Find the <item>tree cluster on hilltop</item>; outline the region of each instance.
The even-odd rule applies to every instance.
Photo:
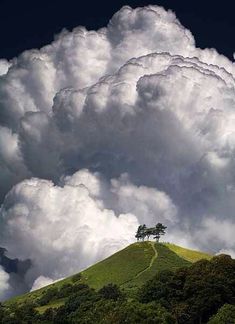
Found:
[[[159,242],[160,237],[165,234],[165,231],[167,227],[165,226],[161,223],[158,223],[154,226],[156,227],[152,227],[148,228],[145,224],[139,226],[136,233],[135,238],[136,236],[137,241],[141,240],[145,241],[146,236],[148,241],[151,236],[158,242]]]

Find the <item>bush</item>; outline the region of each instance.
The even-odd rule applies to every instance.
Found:
[[[43,321],[44,321],[48,323],[49,322],[53,322],[56,312],[56,310],[52,308],[48,308],[42,315],[41,313],[40,320]]]
[[[57,294],[58,299],[59,298],[63,298],[67,297],[72,293],[73,293],[74,288],[73,285],[69,284],[64,284],[60,289]]]
[[[234,305],[224,304],[219,310],[216,315],[215,315],[209,320],[208,324],[220,324],[224,323],[229,324],[234,324],[235,322],[235,307]]]
[[[100,289],[99,292],[98,292],[101,297],[105,299],[111,299],[116,301],[120,299],[124,299],[124,295],[121,291],[117,285],[110,283],[112,284],[109,284]]]
[[[58,289],[55,287],[51,287],[49,288],[43,293],[42,297],[38,300],[38,304],[41,306],[43,306],[47,304],[54,299],[57,298],[58,294]]]
[[[92,303],[98,300],[99,297],[95,290],[86,285],[78,285],[78,287],[79,289],[69,297],[65,304],[65,307],[66,311],[68,314],[76,310],[81,304],[88,303]]]

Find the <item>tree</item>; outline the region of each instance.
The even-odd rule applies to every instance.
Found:
[[[151,236],[153,235],[157,242],[159,242],[160,236],[165,234],[165,229],[168,228],[161,223],[157,223],[155,227],[151,228],[147,228],[145,224],[139,226],[136,233],[135,238],[136,236],[138,242],[141,238],[144,242],[145,237],[147,236],[148,241],[150,237]]]
[[[135,236],[137,239],[138,242],[140,238],[141,239],[144,241],[146,234],[146,225],[144,224],[142,225],[140,225],[137,230],[137,232]]]
[[[136,233],[135,238],[136,236],[137,241],[140,241],[138,240],[142,237],[141,236],[142,225],[139,225],[139,226]]]
[[[225,304],[234,304],[235,300],[235,260],[228,256],[224,255],[214,257],[212,260],[201,260],[186,268],[179,269],[174,272],[164,271],[158,273],[151,280],[147,282],[141,287],[138,295],[140,302],[147,303],[155,301],[168,309],[176,317],[178,324],[205,323],[210,319],[212,315],[216,314],[219,308]],[[231,323],[227,321],[220,320],[226,315],[228,319],[230,313],[234,312],[233,307],[227,305],[226,309],[222,309],[212,323]]]
[[[176,322],[172,315],[163,307],[156,303],[142,304],[136,301],[129,301],[118,305],[114,310],[111,310],[110,314],[105,314],[106,318],[105,319],[105,323],[122,324],[126,323],[137,324],[141,323],[152,324],[172,324],[176,323]],[[115,320],[111,322],[109,317],[106,315],[112,315],[115,311]]]
[[[111,283],[107,285],[102,287],[99,291],[98,293],[100,294],[102,298],[107,299],[111,299],[115,301],[116,301],[120,299],[124,299],[124,295],[123,294],[117,285]]]
[[[144,241],[144,240],[146,236],[146,230],[147,228],[145,224],[142,225],[141,233],[141,237],[143,241]]]
[[[45,312],[40,315],[40,320],[41,318],[42,323],[52,323],[54,319],[56,313],[56,309],[51,308],[47,308],[45,311]]]
[[[100,299],[95,304],[88,308],[87,305],[81,305],[71,316],[71,323],[79,323],[83,324],[94,323],[106,324],[104,323],[113,324],[126,324],[124,323],[137,324],[141,323],[150,324],[172,324],[176,323],[176,322],[172,315],[163,307],[156,303],[142,304],[136,301],[132,300],[116,301],[112,300],[108,300]]]
[[[39,305],[42,306],[47,304],[52,300],[56,298],[58,293],[58,288],[56,287],[50,286],[52,287],[47,288],[44,292],[40,299],[38,301]]]
[[[36,311],[34,302],[28,301],[26,302],[25,302],[20,306],[16,307],[14,311],[14,318],[17,319],[18,323],[26,323],[28,324],[37,323],[39,318],[39,313]]]
[[[164,235],[165,233],[165,229],[168,228],[161,223],[157,223],[153,231],[154,239],[156,239],[157,242],[159,242],[160,236]]]
[[[139,290],[138,294],[138,298],[141,303],[145,303],[154,302],[152,301],[161,302],[164,307],[167,303],[168,297],[170,293],[170,286],[174,276],[173,272],[169,270],[163,270],[165,271],[160,271],[151,279],[144,284]]]
[[[147,228],[146,230],[146,234],[148,241],[149,239],[149,237],[155,234],[154,233],[155,228]]]
[[[0,302],[0,324],[3,324],[4,322],[4,318],[5,312],[4,307]]]

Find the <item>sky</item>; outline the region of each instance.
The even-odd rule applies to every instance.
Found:
[[[231,8],[225,7],[195,7],[179,6],[168,11],[169,1],[164,7],[155,5],[136,7],[138,3],[133,6],[92,6],[75,8],[68,0],[61,8],[59,2],[33,7],[29,1],[13,7],[3,1],[1,13],[6,23],[1,41],[12,45],[4,46],[0,67],[0,245],[3,262],[0,266],[0,300],[34,289],[77,272],[123,248],[135,240],[135,232],[140,223],[152,226],[161,221],[168,227],[165,240],[179,245],[212,253],[228,253],[235,256],[235,217],[235,66],[232,60],[233,46],[232,22],[228,19]],[[16,16],[10,20],[7,16],[12,12]],[[213,29],[213,37],[206,33]],[[220,43],[217,48],[212,40]]]
[[[149,1],[118,0],[112,1],[79,1],[75,0],[59,1],[48,0],[34,1],[26,0],[16,1],[0,0],[0,36],[1,42],[0,57],[10,59],[16,56],[26,49],[39,48],[51,42],[55,34],[59,33],[64,28],[71,29],[79,25],[85,26],[89,29],[96,29],[107,25],[110,17],[124,5],[129,5],[133,8],[150,4]],[[196,40],[197,45],[201,48],[210,47],[214,47],[221,53],[228,56],[229,58],[233,58],[234,48],[231,35],[235,35],[234,6],[233,1],[226,1],[225,5],[218,1],[198,1],[152,0],[151,4],[159,5],[165,8],[174,10],[183,25],[191,30]]]

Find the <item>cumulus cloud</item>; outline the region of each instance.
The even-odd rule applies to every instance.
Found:
[[[134,232],[139,223],[153,225],[160,220],[168,226],[168,239],[187,246],[215,252],[222,250],[235,251],[235,243],[232,236],[234,224],[235,194],[234,156],[235,148],[235,72],[234,63],[212,49],[200,49],[196,47],[192,34],[180,24],[174,13],[157,6],[133,9],[125,6],[113,16],[107,27],[96,31],[88,31],[83,27],[75,28],[72,32],[64,31],[56,37],[53,43],[39,50],[26,51],[10,62],[0,59],[0,171],[1,227],[0,246],[6,247],[9,256],[23,260],[30,259],[33,264],[24,276],[25,284],[29,289],[45,278],[57,279],[77,271],[110,254],[133,241]]]
[[[206,244],[209,240],[213,246],[218,250],[222,247],[221,251],[231,251],[234,249],[235,243],[234,233],[235,229],[235,223],[233,218],[233,220],[223,219],[217,219],[214,217],[209,216],[205,218],[204,217],[200,231],[201,232],[196,233],[196,236],[201,239],[202,243]],[[230,254],[234,255],[234,251]]]
[[[0,59],[0,76],[6,74],[9,69],[9,68],[11,65],[11,63],[4,59]]]
[[[33,285],[33,289],[43,282],[45,278],[57,279],[76,272],[113,253],[134,241],[134,234],[139,223],[147,220],[148,215],[152,218],[151,222],[155,223],[159,219],[168,219],[173,223],[176,212],[176,208],[167,195],[153,188],[137,187],[130,183],[126,175],[122,175],[120,179],[112,179],[110,183],[106,181],[98,174],[93,174],[86,170],[80,170],[72,176],[68,176],[61,180],[61,186],[56,186],[50,181],[33,178],[22,182],[15,186],[6,196],[2,209],[2,229],[1,244],[7,247],[11,257],[17,257],[23,260],[30,258],[32,265],[25,278],[28,286]]]
[[[7,292],[10,286],[9,285],[9,275],[5,272],[1,266],[0,267],[0,300],[3,300],[5,296],[6,290]]]
[[[224,249],[220,250],[217,254],[225,254],[229,255],[233,258],[235,258],[235,255],[234,250],[231,250]]]
[[[32,291],[42,288],[53,283],[54,281],[50,278],[42,276],[39,276],[34,282],[32,287],[31,290]]]

